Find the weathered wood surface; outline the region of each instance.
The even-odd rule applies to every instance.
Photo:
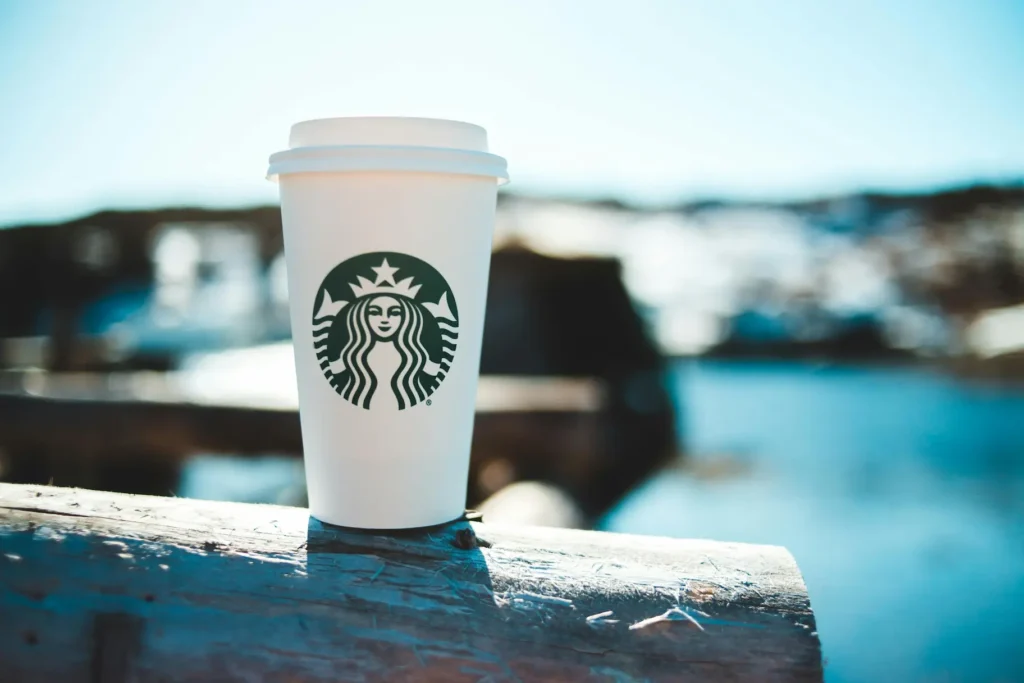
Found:
[[[0,484],[0,681],[303,681],[372,680],[505,681],[560,680],[821,681],[820,646],[803,581],[790,555],[783,548],[535,528],[503,528],[462,521],[431,530],[382,535],[323,526],[302,509],[123,495],[82,490]]]

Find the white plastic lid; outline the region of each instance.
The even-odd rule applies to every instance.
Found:
[[[392,171],[433,172],[492,177],[502,184],[508,182],[507,163],[503,158],[488,152],[486,129],[473,124],[439,119],[403,117],[348,117],[306,121],[292,125],[288,150],[271,155],[267,178],[273,180],[282,174],[314,172]]]

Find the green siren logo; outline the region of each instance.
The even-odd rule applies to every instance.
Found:
[[[412,256],[395,252],[374,252],[353,257],[333,268],[325,278],[315,298],[312,324],[315,354],[327,380],[338,394],[351,403],[366,409],[392,406],[402,410],[426,401],[442,382],[454,358],[458,338],[459,320],[454,294],[443,276],[429,264]]]

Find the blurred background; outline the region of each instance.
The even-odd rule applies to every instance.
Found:
[[[514,182],[499,200],[468,505],[482,507],[487,519],[786,545],[808,581],[831,681],[1024,681],[1020,615],[1024,596],[1024,3],[1011,0],[699,2],[115,2],[0,0],[0,479],[167,495],[302,505],[305,497],[276,186],[263,180],[268,155],[285,147],[289,126],[298,120],[339,115],[417,115],[473,121],[489,129],[492,150],[508,158]]]

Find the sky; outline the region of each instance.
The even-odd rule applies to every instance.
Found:
[[[513,191],[657,204],[704,197],[799,198],[867,189],[914,190],[979,181],[1012,181],[1024,175],[1024,3],[1011,0],[746,0],[667,0],[367,1],[290,2],[165,0],[0,0],[0,225],[67,218],[98,209],[177,205],[235,206],[275,201],[276,187],[264,179],[268,154],[285,148],[290,124],[304,119],[350,115],[414,115],[467,120],[488,128],[492,150],[509,160]]]

